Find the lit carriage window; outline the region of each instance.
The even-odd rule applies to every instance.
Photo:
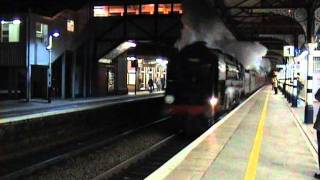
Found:
[[[183,13],[182,4],[180,3],[177,3],[173,4],[173,12],[175,13],[182,14]]]
[[[158,13],[161,14],[167,14],[171,13],[171,4],[159,4],[158,7]]]
[[[109,6],[109,16],[123,16],[124,12],[124,7],[122,6]]]
[[[153,15],[154,14],[155,6],[154,4],[143,4],[141,8],[141,14]]]
[[[127,14],[130,15],[139,15],[139,11],[140,7],[139,5],[128,5],[127,8]]]

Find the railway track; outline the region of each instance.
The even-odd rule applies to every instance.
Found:
[[[92,179],[95,180],[102,180],[106,179],[111,180],[117,180],[138,179],[143,179],[153,172],[153,171],[157,169],[177,153],[180,151],[190,143],[192,142],[193,138],[186,138],[180,135],[183,133],[179,132],[181,133],[174,134],[170,136],[140,153],[124,162],[118,165],[111,169],[110,169]]]
[[[40,158],[36,155],[31,158],[35,158],[41,159],[38,161],[34,159],[32,163],[28,163],[25,161],[30,161],[30,157],[26,159],[19,159],[18,161],[22,162],[22,164],[17,164],[15,168],[14,165],[10,164],[11,168],[15,169],[9,173],[1,175],[0,179],[20,179],[27,176],[31,174],[47,168],[77,156],[91,152],[102,147],[110,145],[115,142],[119,140],[127,137],[133,134],[158,125],[169,121],[170,117],[166,117],[161,119],[143,126],[125,131],[110,138],[97,137],[93,137],[90,139],[88,139],[84,142],[79,142],[73,146],[74,147],[67,151],[63,150],[62,153],[50,152],[47,154],[39,154]],[[6,167],[4,163],[4,167]],[[6,162],[9,163],[11,162]]]
[[[187,137],[183,135],[183,131],[168,137],[162,141],[154,145],[133,157],[104,172],[92,179],[95,180],[103,180],[107,179],[110,180],[114,180],[143,179],[160,167],[172,157],[193,141],[197,137]],[[229,113],[229,111],[221,113],[217,119],[217,122]],[[242,103],[246,98],[241,100]],[[236,107],[235,105],[232,109]]]
[[[136,154],[122,161],[117,165],[112,166],[91,174],[89,179],[93,178],[94,180],[103,179],[143,179],[163,164],[186,146],[194,139],[181,136],[181,132],[176,134],[171,134],[165,138],[163,138],[149,147],[136,153]],[[74,146],[72,150],[65,151],[62,153],[54,153],[40,160],[19,168],[9,173],[0,175],[0,179],[20,179],[36,173],[40,170],[44,170],[55,165],[59,167],[58,163],[83,155],[108,146],[135,133],[144,131],[163,123],[169,122],[170,117],[166,117],[138,128],[128,130],[116,135],[113,135],[110,139],[110,133],[108,138],[97,138],[89,139],[84,142],[81,142]],[[220,115],[219,120],[228,113],[228,111]],[[170,128],[170,125],[165,127],[162,127],[162,129]],[[36,174],[32,179],[38,179]],[[42,180],[47,178],[38,178]],[[83,162],[88,164],[91,162]],[[68,178],[69,177],[64,177],[61,179]],[[26,161],[22,159],[21,161]]]

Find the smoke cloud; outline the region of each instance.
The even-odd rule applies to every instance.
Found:
[[[241,42],[236,40],[236,39],[230,31],[224,24],[220,18],[216,14],[213,1],[207,0],[202,0],[203,2],[192,0],[186,0],[183,2],[184,14],[182,18],[182,22],[184,26],[181,32],[181,38],[176,43],[176,47],[180,49],[187,45],[197,41],[202,41],[206,42],[208,47],[213,48],[220,49],[224,52],[229,54],[235,57],[244,65],[246,69],[254,69],[260,71],[271,71],[270,61],[262,60],[262,57],[266,55],[268,49],[259,43],[257,42]]]

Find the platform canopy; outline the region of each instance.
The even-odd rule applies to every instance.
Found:
[[[314,12],[320,5],[320,0],[218,0],[219,9],[222,9],[222,17],[225,17],[224,21],[231,30],[238,40],[254,41],[258,41],[269,49],[269,51],[266,57],[272,61],[281,63],[282,59],[282,52],[283,46],[288,44],[292,45],[297,44],[300,48],[308,39],[307,35],[308,11]],[[314,24],[314,20],[309,23]]]
[[[196,3],[210,3],[214,5],[222,18],[224,22],[238,40],[247,41],[258,41],[269,49],[273,55],[273,60],[281,61],[281,52],[283,45],[292,44],[299,44],[300,47],[308,40],[306,27],[302,24],[307,24],[308,11],[314,12],[316,8],[320,7],[320,0],[200,0]],[[117,2],[117,0],[62,0],[0,0],[0,13],[11,13],[26,12],[30,9],[34,12],[48,16],[52,16],[64,9],[78,9],[89,3],[106,3]],[[143,2],[159,2],[155,0],[143,0]],[[118,0],[119,3],[131,2],[127,0]],[[174,2],[176,0],[164,0],[160,2]],[[290,40],[289,36],[295,36],[296,39]],[[179,0],[180,3],[188,0]],[[134,2],[139,0],[131,0]],[[275,54],[279,54],[279,56],[275,56]]]

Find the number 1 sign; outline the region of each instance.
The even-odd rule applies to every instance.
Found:
[[[294,57],[294,46],[284,46],[283,51],[283,56],[286,57]]]

